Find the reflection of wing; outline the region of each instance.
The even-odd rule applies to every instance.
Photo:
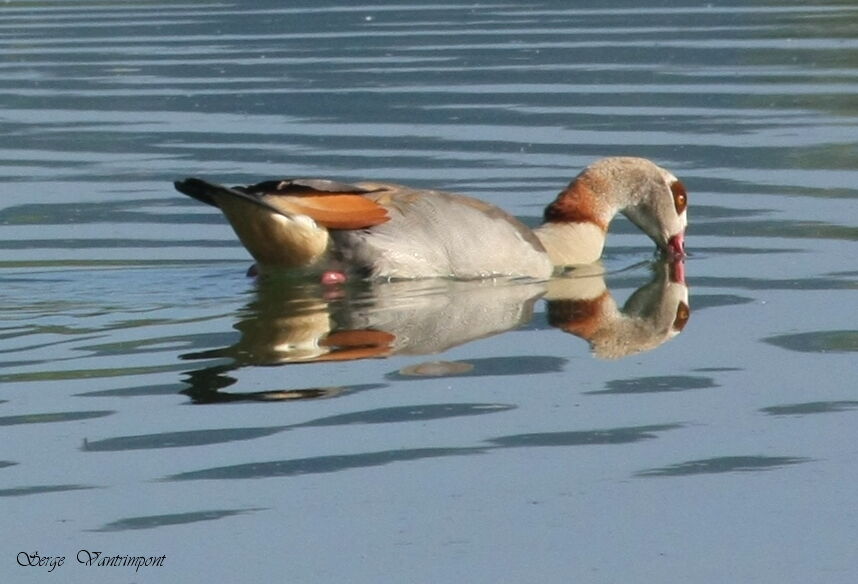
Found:
[[[433,354],[461,344],[516,328],[530,321],[535,301],[545,292],[544,283],[524,283],[480,281],[467,282],[453,281],[401,281],[377,285],[373,289],[375,295],[371,305],[336,312],[332,315],[338,326],[350,329],[371,329],[392,332],[396,339],[392,345],[392,351],[398,354]]]
[[[586,340],[598,358],[617,358],[653,349],[679,333],[689,318],[688,291],[682,279],[682,271],[662,263],[654,265],[653,279],[634,293],[620,310],[605,284],[600,265],[576,269],[568,276],[541,283],[479,280],[470,282],[439,280],[364,283],[342,289],[340,297],[326,298],[331,289],[317,285],[297,284],[271,279],[259,282],[255,299],[242,311],[243,318],[234,325],[241,335],[235,345],[182,356],[186,359],[230,357],[232,365],[220,362],[196,373],[194,378],[209,391],[217,390],[219,381],[229,371],[252,365],[338,361],[385,357],[397,354],[430,354],[519,327],[531,320],[535,301],[544,296],[548,303],[549,324]],[[469,364],[435,362],[413,365],[410,374],[429,375],[462,373]]]
[[[260,281],[257,298],[243,312],[248,316],[235,324],[242,337],[231,347],[183,356],[189,358],[233,357],[238,367],[249,365],[360,359],[402,354],[429,354],[521,326],[531,320],[534,302],[544,293],[544,283],[527,283],[480,281],[469,282],[437,280],[365,283],[366,289],[347,299],[328,300],[319,295],[324,289],[318,286],[304,285],[283,286],[279,281]]]
[[[684,281],[684,271],[669,263],[655,263],[653,279],[634,293],[620,311],[601,277],[588,277],[558,278],[550,282],[547,296],[549,307],[549,321],[551,325],[587,340],[596,356],[609,359],[623,357],[652,349],[662,344],[680,332],[689,319],[688,289]]]
[[[392,346],[396,338],[393,334],[383,331],[367,329],[363,330],[336,331],[328,334],[319,344],[328,349],[328,352],[320,356],[316,361],[336,361],[362,359],[388,356],[392,351]]]

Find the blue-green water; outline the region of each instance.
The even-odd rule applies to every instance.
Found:
[[[19,2],[0,4],[0,373],[0,576],[4,582],[245,582],[668,582],[853,583],[858,576],[854,487],[858,479],[858,316],[858,170],[858,11],[851,2],[631,3],[351,4]],[[377,179],[464,192],[491,201],[530,222],[579,169],[598,157],[622,154],[650,157],[683,179],[691,198],[685,289],[653,257],[651,243],[624,220],[612,225],[602,276],[579,275],[544,284],[423,282],[349,286],[332,292],[310,282],[255,282],[243,276],[250,259],[220,215],[172,191],[172,180],[194,174],[230,184],[277,176]],[[98,566],[88,553],[165,558],[155,567]],[[23,554],[66,558],[60,566],[29,567]],[[691,309],[687,325],[677,306],[687,299]]]

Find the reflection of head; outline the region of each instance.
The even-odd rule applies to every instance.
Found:
[[[602,277],[584,276],[573,273],[572,277],[556,279],[549,283],[548,302],[548,318],[551,325],[587,340],[595,356],[607,359],[616,359],[656,348],[680,332],[690,317],[687,287],[684,282],[683,271],[663,262],[655,264],[653,279],[634,293],[620,310],[604,283]]]

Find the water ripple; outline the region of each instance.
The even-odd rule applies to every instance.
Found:
[[[390,548],[417,579],[453,580],[461,558],[487,579],[636,579],[636,568],[655,558],[661,579],[717,581],[725,557],[739,579],[793,578],[809,582],[823,574],[852,574],[854,464],[847,445],[853,444],[855,312],[858,175],[854,161],[858,114],[858,9],[850,1],[695,4],[446,2],[422,4],[163,2],[12,2],[0,5],[0,185],[0,425],[4,430],[0,497],[26,497],[7,513],[12,536],[45,550],[52,541],[74,541],[82,525],[184,556],[180,579],[222,580],[223,560],[209,553],[219,541],[234,541],[233,522],[249,524],[243,544],[265,552],[272,522],[291,525],[276,541],[296,554],[268,554],[280,572],[313,582],[302,568],[324,566],[329,580],[378,581],[364,560]],[[377,179],[475,194],[537,225],[545,204],[595,157],[632,154],[655,159],[684,180],[691,200],[686,269],[692,318],[679,338],[664,346],[664,334],[623,360],[592,359],[594,338],[569,337],[597,291],[608,316],[639,324],[648,322],[636,307],[658,268],[648,240],[624,218],[612,224],[601,279],[579,278],[591,295],[557,298],[540,288],[511,301],[502,294],[452,292],[438,287],[327,290],[291,281],[268,287],[243,276],[251,260],[219,214],[175,193],[171,181],[193,174],[236,185],[268,177],[317,176],[342,180]],[[787,544],[799,542],[813,561],[777,561],[784,545],[755,554],[773,524]],[[805,504],[808,484],[817,495],[811,514]],[[244,579],[263,578],[249,562]],[[359,530],[346,520],[368,518]]]

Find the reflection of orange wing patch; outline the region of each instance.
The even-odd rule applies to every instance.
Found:
[[[330,229],[358,229],[370,227],[390,220],[384,207],[375,202],[360,195],[344,193],[327,193],[319,195],[287,196],[272,196],[264,197],[266,201],[272,205],[289,213],[307,215],[319,224]]]
[[[337,331],[330,334],[319,344],[333,348],[332,352],[315,359],[319,361],[349,360],[382,357],[390,354],[392,344],[396,339],[395,335],[384,331],[367,329],[363,330],[351,330]]]

